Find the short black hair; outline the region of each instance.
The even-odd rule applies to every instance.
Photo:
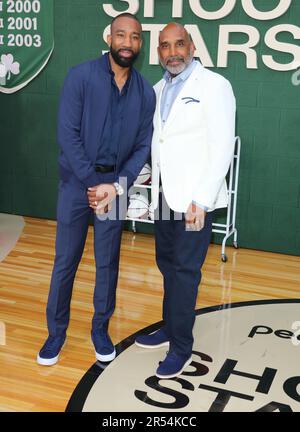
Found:
[[[134,15],[128,12],[123,12],[125,13],[122,13],[113,18],[113,20],[111,22],[111,29],[113,24],[118,18],[126,17],[124,18],[131,18],[133,19],[141,25],[139,26],[142,26],[141,23],[138,18]]]

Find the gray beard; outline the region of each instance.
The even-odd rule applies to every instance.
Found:
[[[165,67],[168,72],[173,75],[177,75],[181,73],[185,70],[188,65],[185,63],[180,64],[182,65],[174,66],[174,67],[167,65]]]
[[[193,57],[194,56],[190,55],[185,62],[184,62],[180,65],[172,67],[173,66],[166,65],[160,61],[161,64],[163,68],[167,70],[171,75],[178,75],[184,71],[191,63],[193,59]]]

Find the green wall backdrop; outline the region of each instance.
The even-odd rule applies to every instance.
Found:
[[[269,21],[259,21],[247,16],[238,0],[235,8],[228,17],[215,21],[206,21],[195,16],[189,8],[188,1],[184,1],[183,19],[175,19],[179,22],[198,25],[204,38],[211,56],[216,65],[218,46],[218,29],[220,24],[245,24],[255,26],[262,36],[256,49],[259,60],[259,70],[246,69],[245,55],[236,52],[229,54],[228,68],[213,69],[227,77],[232,83],[237,100],[237,133],[242,139],[242,147],[237,219],[240,246],[283,253],[300,254],[300,86],[293,86],[291,80],[293,72],[279,72],[271,70],[264,65],[261,59],[261,54],[273,54],[276,61],[284,63],[291,61],[291,55],[273,51],[264,44],[264,35],[269,28],[279,24],[300,24],[300,1],[294,0],[291,7],[282,17]],[[11,95],[0,94],[0,124],[1,132],[0,159],[1,163],[0,178],[0,212],[55,219],[58,177],[57,168],[56,115],[60,90],[65,76],[70,66],[98,56],[102,49],[107,48],[101,35],[111,19],[103,12],[102,3],[111,3],[121,12],[127,8],[127,2],[90,0],[55,0],[54,20],[55,48],[49,63],[36,79],[21,91]],[[143,53],[136,66],[153,84],[160,79],[162,72],[160,66],[148,66],[149,32],[145,32]],[[172,0],[155,1],[155,18],[143,18],[143,8],[137,13],[143,23],[166,23],[171,20]],[[256,0],[257,9],[270,10],[278,5],[278,0]],[[217,10],[224,4],[224,0],[202,0],[201,4],[208,10]],[[277,39],[298,45],[290,33],[282,33]],[[231,43],[244,43],[245,34],[231,36]]]

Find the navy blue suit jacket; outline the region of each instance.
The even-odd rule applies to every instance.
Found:
[[[74,174],[87,188],[97,185],[101,182],[101,175],[95,172],[95,164],[110,98],[111,76],[103,70],[101,63],[105,60],[102,56],[100,59],[92,60],[71,68],[65,80],[61,96],[58,118],[58,140],[61,150],[59,158],[60,179],[67,181]],[[150,151],[153,128],[153,116],[155,108],[155,94],[150,84],[132,67],[132,74],[127,96],[127,100],[122,129],[116,167],[116,181],[121,177],[127,177],[128,188],[134,182],[146,161]]]

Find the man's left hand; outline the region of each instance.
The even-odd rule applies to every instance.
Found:
[[[111,205],[112,201],[116,198],[117,192],[116,194],[116,189],[113,184],[101,184],[100,186],[94,187],[88,189],[88,196],[90,207],[98,214],[103,214],[109,210],[111,210]]]
[[[198,231],[202,230],[205,224],[206,211],[192,203],[189,206],[187,211],[185,215],[186,226],[186,230],[191,231]]]

